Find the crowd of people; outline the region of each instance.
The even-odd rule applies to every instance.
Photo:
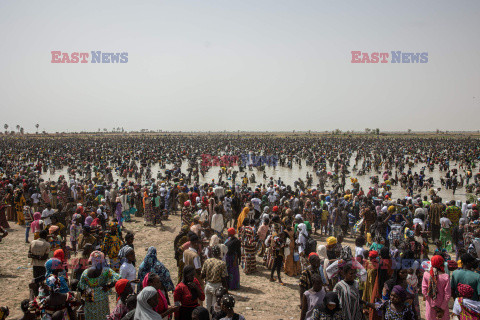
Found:
[[[480,155],[479,143],[472,139],[247,138],[236,137],[153,137],[0,139],[0,242],[8,235],[9,223],[25,227],[25,242],[29,244],[28,256],[33,270],[30,294],[21,304],[24,319],[202,319],[243,320],[243,316],[235,312],[235,291],[241,290],[241,277],[259,277],[258,269],[267,267],[272,285],[285,286],[282,277],[298,277],[298,315],[301,320],[339,319],[449,319],[453,314],[460,319],[480,319],[480,219],[475,195],[480,189],[480,174],[474,174]],[[135,234],[129,231],[128,223],[137,218],[157,232],[165,232],[162,222],[178,214],[181,229],[172,245],[177,267],[177,284],[173,282],[170,272],[161,261],[154,246],[149,247],[144,260],[138,265],[135,252]],[[303,181],[300,177],[291,186],[265,174],[265,167],[291,167],[303,165],[313,170]],[[444,188],[454,193],[461,188],[472,195],[464,201],[443,200],[439,191]],[[356,177],[372,173],[370,186],[364,190]],[[207,182],[204,176],[211,169],[218,169],[218,178]],[[248,162],[241,154],[262,155],[261,162]],[[435,169],[443,173],[440,182],[429,176]],[[392,186],[402,186],[403,196],[394,196]],[[0,311],[0,320],[7,317],[10,309],[3,307]],[[206,155],[218,155],[216,163],[206,162]],[[108,300],[113,294],[117,299],[113,308]],[[51,179],[57,169],[67,173]],[[255,171],[264,177],[256,182]],[[425,314],[419,307],[425,300]],[[157,165],[159,170],[155,176],[152,168]],[[184,161],[188,168],[182,171]]]

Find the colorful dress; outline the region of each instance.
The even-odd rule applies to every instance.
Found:
[[[295,246],[296,248],[293,229],[289,231],[286,231],[289,237],[290,241],[289,247],[290,251],[290,255],[286,256],[284,267],[285,273],[286,274],[291,277],[295,277],[301,273],[301,267],[299,259],[298,258],[296,262],[294,258],[295,252]]]
[[[85,299],[85,306],[84,310],[85,314],[85,320],[90,320],[105,319],[110,314],[109,307],[109,301],[108,299],[109,291],[103,291],[103,286],[120,280],[120,275],[109,268],[104,268],[98,278],[92,278],[88,277],[88,269],[84,271],[77,286],[82,290],[86,290],[90,294],[89,298]]]
[[[440,239],[443,248],[450,252],[452,251],[452,236],[449,228],[444,227],[440,229]]]
[[[118,272],[120,268],[120,260],[118,257],[119,252],[122,245],[122,242],[118,236],[119,235],[112,235],[111,233],[107,233],[105,236],[104,241],[101,247],[101,251],[104,252],[109,259],[110,268],[111,268],[116,272]]]
[[[403,310],[401,311],[396,311],[392,309],[390,300],[388,300],[375,308],[379,311],[382,311],[384,315],[382,319],[389,320],[413,320],[415,319],[415,315],[410,306],[405,306]]]
[[[144,223],[147,225],[154,225],[154,213],[152,204],[151,199],[147,196],[145,197],[144,198]]]
[[[255,259],[256,248],[255,235],[252,227],[246,226],[248,227],[243,227],[242,242],[243,251],[244,253],[242,257],[242,263],[245,274],[248,274],[256,272],[256,257]]]
[[[453,308],[453,313],[456,314],[459,320],[469,320],[480,319],[480,307],[478,301],[476,301],[469,299],[465,299],[461,297],[460,297],[455,300],[455,302]]]

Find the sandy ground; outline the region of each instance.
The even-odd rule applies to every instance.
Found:
[[[269,282],[269,271],[260,264],[261,260],[258,258],[258,270],[256,274],[246,276],[241,272],[241,289],[232,293],[237,300],[236,311],[249,319],[295,319],[299,318],[298,278],[282,277],[287,286]],[[28,245],[24,243],[24,228],[11,223],[9,234],[0,244],[0,286],[2,294],[0,296],[0,306],[9,306],[11,316],[7,319],[17,319],[21,318],[20,302],[29,296],[28,285],[32,276],[32,270],[27,257]],[[157,248],[159,260],[169,269],[174,283],[177,283],[177,269],[173,251],[173,241],[180,228],[180,221],[179,216],[171,216],[169,221],[164,221],[165,226],[164,230],[143,226],[143,219],[135,218],[136,222],[127,223],[126,227],[135,233],[135,243],[137,262],[137,267],[143,260],[147,248],[152,245]],[[114,307],[114,298],[112,294],[111,299],[111,307]]]
[[[273,283],[269,282],[269,271],[261,265],[261,259],[257,257],[257,273],[246,276],[241,272],[241,288],[233,293],[237,301],[235,310],[247,319],[265,319],[269,320],[290,319],[300,319],[298,285],[298,277],[288,277],[282,273],[282,279],[286,285],[282,286],[277,282]],[[29,296],[28,285],[32,276],[32,270],[27,257],[28,245],[24,243],[24,227],[11,223],[9,234],[0,244],[0,306],[9,306],[11,316],[7,319],[17,319],[21,318],[20,302]],[[173,282],[177,284],[177,270],[173,252],[173,241],[180,228],[180,219],[177,215],[164,222],[164,229],[143,226],[143,218],[133,218],[137,221],[126,223],[126,228],[135,233],[135,243],[137,262],[138,267],[143,259],[149,246],[153,246],[157,248],[159,260],[164,263],[170,271]],[[422,315],[424,315],[425,304],[420,296]],[[110,298],[111,310],[115,304],[113,293]],[[345,242],[353,247],[352,238],[347,238]],[[318,239],[318,243],[324,243],[324,238]]]

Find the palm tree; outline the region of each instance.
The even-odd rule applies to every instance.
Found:
[[[38,123],[36,124],[35,125],[37,132],[36,130],[37,135],[38,133],[39,124]]]
[[[4,124],[5,131],[7,134],[8,130],[9,125],[8,124]]]
[[[20,125],[17,124],[16,127],[17,131],[20,131]]]
[[[24,132],[24,128],[22,126],[20,129],[20,132],[23,136]]]

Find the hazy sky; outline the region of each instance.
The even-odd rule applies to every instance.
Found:
[[[480,111],[480,1],[357,1],[282,0],[162,1],[37,1],[1,0],[0,5],[0,66],[1,128],[5,122],[13,129],[18,123],[29,132],[35,131],[34,124],[38,122],[42,131],[74,131],[121,127],[127,130],[154,129],[191,131],[240,130],[363,130],[368,127],[384,130],[477,130]],[[351,64],[351,50],[370,52],[428,52],[428,64]],[[54,49],[64,52],[128,52],[128,64],[51,64],[51,53]]]

